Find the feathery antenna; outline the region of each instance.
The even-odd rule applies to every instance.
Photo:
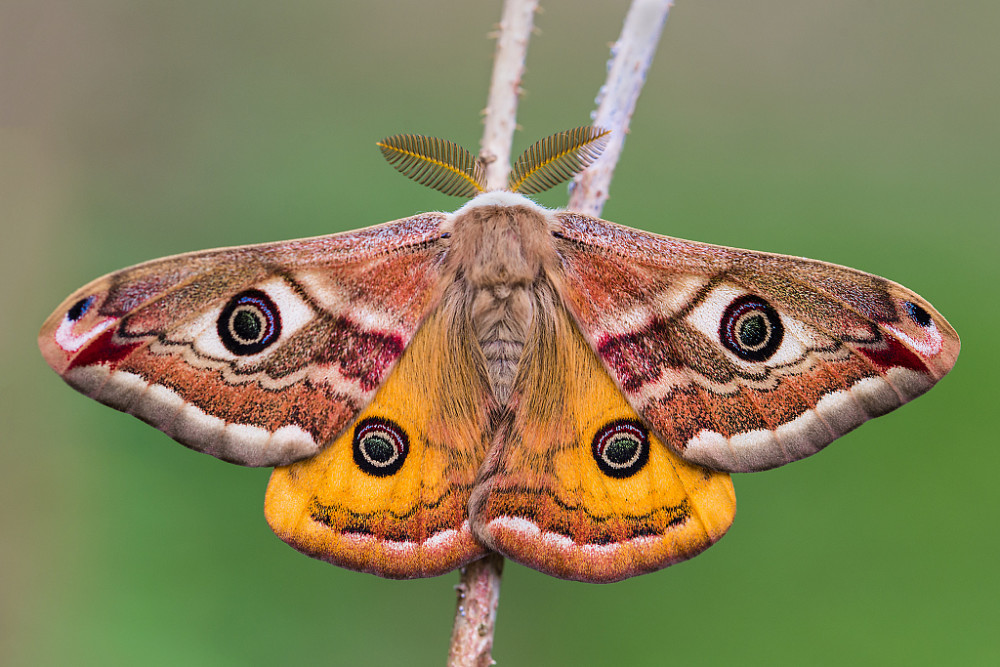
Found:
[[[610,131],[592,126],[584,126],[551,135],[537,142],[521,154],[513,165],[509,180],[509,191],[533,194],[542,192],[570,179],[593,163],[600,155],[606,145]]]
[[[386,160],[395,168],[411,179],[449,195],[471,198],[485,190],[485,172],[482,164],[467,150],[452,142],[437,138],[411,134],[401,134],[385,138],[377,144]],[[610,131],[598,127],[584,126],[551,135],[529,147],[515,162],[508,181],[508,190],[531,195],[542,192],[568,180],[592,164],[600,155],[606,145]]]
[[[388,137],[377,143],[383,155],[390,164],[405,175],[421,184],[440,191],[445,194],[470,198],[485,190],[485,174],[482,166],[469,151],[452,142],[422,135],[402,134]]]

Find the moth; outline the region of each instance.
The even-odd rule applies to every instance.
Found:
[[[447,141],[401,134],[379,143],[390,163],[412,178],[447,193],[474,197],[453,213],[427,213],[351,232],[294,241],[205,251],[159,259],[101,277],[73,293],[45,322],[38,341],[45,360],[74,388],[103,403],[136,416],[189,447],[243,466],[275,466],[266,493],[266,518],[276,534],[300,551],[345,567],[393,578],[434,577],[494,551],[556,577],[594,582],[617,581],[693,557],[719,539],[734,520],[735,498],[729,473],[764,470],[809,456],[850,430],[924,393],[953,367],[961,345],[954,328],[923,298],[890,280],[825,262],[677,240],[567,211],[544,209],[525,196],[567,179],[597,159],[607,132],[586,126],[544,138],[517,160],[507,191],[484,191],[482,167],[469,152]]]

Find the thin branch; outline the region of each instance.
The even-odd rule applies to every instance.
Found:
[[[528,45],[533,28],[533,19],[538,6],[537,0],[505,0],[498,31],[493,70],[485,115],[484,127],[479,158],[486,166],[486,181],[488,190],[505,188],[510,166],[511,147],[516,124],[516,115]]]
[[[504,559],[496,553],[491,554],[470,564],[463,569],[460,582],[456,587],[458,599],[448,661],[448,667],[483,667],[493,664],[491,655]]]
[[[505,188],[510,168],[511,147],[516,126],[516,115],[528,45],[534,25],[533,20],[538,4],[537,0],[505,0],[497,37],[493,69],[479,157],[485,168],[487,190]],[[483,667],[493,664],[492,650],[504,558],[493,552],[463,569],[457,589],[457,603],[448,660],[449,667]]]
[[[599,160],[574,181],[571,187],[570,209],[598,216],[607,198],[608,187],[623,146],[629,123],[671,4],[670,0],[634,0],[626,18],[621,35],[612,50],[613,57],[595,118],[595,125],[612,131],[609,144]],[[525,59],[538,0],[506,0],[499,30],[484,130],[479,158],[485,164],[487,189],[504,189],[510,168],[510,155]],[[448,662],[449,667],[478,667],[494,664],[491,655],[499,597],[503,558],[495,553],[464,567],[457,587],[458,599]]]
[[[593,125],[611,130],[608,144],[600,158],[590,167],[575,178],[570,187],[571,195],[567,209],[598,217],[608,197],[608,189],[628,131],[629,124],[672,3],[671,0],[634,0],[627,14],[619,40],[614,44],[606,84],[602,87]]]

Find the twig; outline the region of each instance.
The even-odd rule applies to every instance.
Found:
[[[494,663],[491,656],[497,609],[499,602],[501,576],[504,560],[498,554],[493,553],[468,565],[462,572],[460,582],[456,587],[458,599],[448,661],[449,667],[484,667]]]
[[[494,63],[487,106],[485,110],[484,130],[479,157],[486,167],[487,190],[504,188],[510,168],[511,147],[516,124],[516,114],[528,44],[533,28],[533,19],[538,6],[537,0],[505,0],[500,24],[498,29]]]
[[[486,167],[486,185],[488,190],[505,188],[510,167],[511,146],[516,125],[516,114],[528,45],[538,4],[537,0],[505,0],[498,32],[493,69],[479,157]],[[448,661],[449,667],[483,667],[493,664],[492,649],[504,558],[493,552],[463,569],[457,589],[457,601]]]
[[[607,198],[608,187],[623,146],[629,123],[672,2],[668,0],[634,0],[625,20],[620,38],[615,44],[606,83],[602,90],[594,124],[612,131],[609,143],[601,158],[572,183],[569,209],[598,216]],[[499,30],[484,130],[479,158],[486,165],[487,189],[503,189],[510,169],[510,155],[521,81],[537,0],[506,0]],[[503,559],[495,553],[464,567],[457,587],[458,598],[448,662],[449,667],[484,666],[494,664],[491,655],[499,596]]]
[[[606,82],[602,88],[593,125],[611,130],[608,145],[595,163],[575,178],[570,187],[571,194],[567,209],[598,217],[608,197],[608,191],[613,173],[620,155],[633,113],[671,5],[672,0],[634,0],[625,19],[620,37],[612,48],[612,56]]]

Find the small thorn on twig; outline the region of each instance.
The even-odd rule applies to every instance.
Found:
[[[478,162],[480,162],[484,167],[496,161],[498,157],[490,151],[483,149],[477,157]]]

